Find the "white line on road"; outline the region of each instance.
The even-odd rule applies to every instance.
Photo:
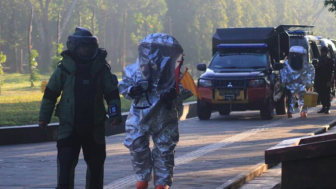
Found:
[[[185,164],[190,162],[206,154],[210,153],[234,143],[242,140],[256,134],[261,132],[269,128],[274,127],[280,125],[283,121],[288,119],[284,117],[272,123],[266,124],[262,126],[257,129],[252,129],[233,136],[213,144],[208,145],[191,152],[190,152],[175,159],[175,162],[176,166]],[[136,179],[135,175],[131,175],[120,179],[113,182],[105,186],[104,185],[104,189],[127,189],[131,187],[129,186],[135,185],[136,181]],[[318,107],[309,109],[309,112],[317,111]],[[297,114],[296,113],[292,119],[296,119],[300,117],[301,116]]]

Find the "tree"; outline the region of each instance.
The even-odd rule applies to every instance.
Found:
[[[36,26],[39,33],[39,38],[41,45],[39,45],[39,50],[42,54],[41,61],[42,62],[41,67],[43,71],[47,71],[49,67],[51,62],[52,52],[52,46],[53,36],[53,31],[51,30],[52,26],[56,26],[56,21],[58,17],[58,13],[61,12],[61,15],[65,15],[62,21],[61,27],[59,32],[61,36],[77,4],[78,0],[67,1],[65,0],[26,0],[27,5],[32,8],[34,8],[34,21]]]
[[[330,6],[328,10],[331,12],[335,12],[334,13],[336,12],[336,0],[324,0],[324,6]]]
[[[52,63],[50,67],[51,70],[55,70],[57,67],[59,63],[62,59],[61,52],[62,54],[63,48],[64,47],[62,43],[61,43],[57,45],[57,43],[55,42],[53,42],[54,47],[55,51],[54,49],[55,52],[53,53],[55,53],[53,57],[52,58]]]
[[[38,54],[37,50],[33,49],[32,48],[30,55],[29,65],[30,71],[30,78],[29,78],[31,83],[31,87],[33,87],[36,85],[33,83],[39,79],[38,70],[37,68],[38,64],[36,61],[37,56],[38,58]]]

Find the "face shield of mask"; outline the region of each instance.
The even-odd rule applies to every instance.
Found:
[[[90,60],[92,59],[97,55],[98,51],[98,46],[96,45],[85,43],[80,43],[76,48],[76,54],[78,58],[85,60]]]
[[[290,53],[289,61],[291,68],[295,70],[299,70],[303,68],[304,58],[303,59],[303,54],[297,53]]]

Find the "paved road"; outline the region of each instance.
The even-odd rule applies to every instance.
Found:
[[[336,109],[332,108],[332,114],[328,115],[316,115],[317,108],[315,108],[308,119],[300,119],[297,114],[294,119],[288,119],[284,116],[276,116],[274,120],[266,121],[260,119],[259,112],[254,111],[235,113],[229,116],[221,116],[214,112],[212,119],[208,121],[200,121],[196,118],[190,119],[180,123],[180,141],[176,153],[176,158],[175,180],[172,188],[187,189],[205,188],[207,189],[216,188],[252,166],[256,164],[264,161],[264,150],[273,146],[283,140],[305,135],[336,118]],[[0,146],[0,189],[43,188],[54,188],[56,184],[56,149],[55,142],[47,143],[5,146]],[[122,145],[124,134],[120,135],[107,137],[107,157],[105,167],[105,181],[106,189],[112,188],[116,189],[129,188],[134,188],[135,180],[130,162],[130,158],[128,150]],[[76,171],[76,188],[84,188],[86,166],[81,155]],[[150,188],[153,188],[152,183]]]

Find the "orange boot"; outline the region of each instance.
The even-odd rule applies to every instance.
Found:
[[[156,189],[169,189],[169,186],[165,185],[159,185],[154,188]]]
[[[147,189],[148,187],[148,181],[137,181],[136,188],[139,189]]]
[[[301,112],[301,118],[307,118],[307,113],[303,112],[302,114]]]

